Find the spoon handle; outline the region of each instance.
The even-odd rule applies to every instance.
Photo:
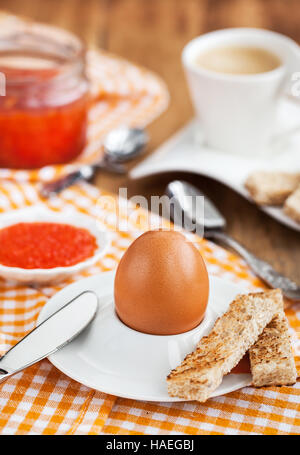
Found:
[[[212,231],[214,230],[205,232],[205,238],[216,240],[222,243],[236,251],[247,263],[255,273],[257,275],[272,288],[280,288],[285,296],[291,300],[300,301],[300,287],[294,282],[288,278],[280,274],[272,268],[272,266],[266,262],[258,258],[238,242],[225,233],[220,231]]]
[[[88,180],[93,177],[95,170],[95,166],[83,166],[78,170],[68,174],[67,175],[56,180],[52,181],[42,184],[42,185],[39,191],[41,196],[44,198],[48,198],[54,195],[58,194],[65,189],[81,180]]]
[[[69,187],[82,180],[89,180],[94,176],[96,169],[100,169],[118,174],[126,174],[126,168],[122,164],[113,162],[102,158],[102,161],[94,165],[87,165],[83,166],[78,170],[70,173],[65,176],[53,181],[42,184],[39,190],[40,195],[44,198],[48,198],[54,195],[58,194],[65,189]]]

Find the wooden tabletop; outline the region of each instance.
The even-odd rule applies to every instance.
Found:
[[[171,101],[169,109],[149,127],[151,139],[147,154],[150,153],[193,116],[193,111],[180,61],[181,50],[189,40],[198,35],[219,28],[239,26],[262,27],[284,33],[300,43],[300,17],[299,0],[25,0],[0,0],[0,8],[12,13],[26,16],[36,20],[51,23],[68,29],[78,34],[89,43],[105,49],[146,67],[154,71],[164,79],[170,89]],[[183,178],[197,185],[207,193],[222,211],[228,222],[228,232],[260,257],[268,261],[280,271],[300,282],[300,234],[280,225],[237,194],[223,185],[209,179],[188,174],[175,173],[132,183],[127,178],[108,175],[97,175],[93,183],[117,194],[119,186],[128,187],[128,195],[142,194],[146,196],[162,194],[167,183],[173,178]]]

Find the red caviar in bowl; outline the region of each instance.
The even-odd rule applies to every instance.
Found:
[[[97,242],[95,237],[87,230],[66,224],[43,222],[35,222],[31,223],[19,223],[0,229],[0,264],[11,267],[17,267],[27,269],[49,269],[57,267],[65,267],[72,266],[93,256],[97,247]]]

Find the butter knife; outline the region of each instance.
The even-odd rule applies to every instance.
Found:
[[[98,308],[98,297],[93,291],[85,291],[64,305],[36,327],[0,358],[0,382],[4,381],[13,375],[54,353],[68,344],[88,326],[95,316]]]

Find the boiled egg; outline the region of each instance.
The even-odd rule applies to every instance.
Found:
[[[188,241],[180,232],[160,230],[146,232],[135,240],[124,254],[119,264],[116,274],[114,288],[115,305],[116,313],[123,323],[135,330],[149,334],[158,335],[171,335],[186,332],[198,326],[204,317],[209,295],[209,282],[208,275],[203,258],[192,242]]]

